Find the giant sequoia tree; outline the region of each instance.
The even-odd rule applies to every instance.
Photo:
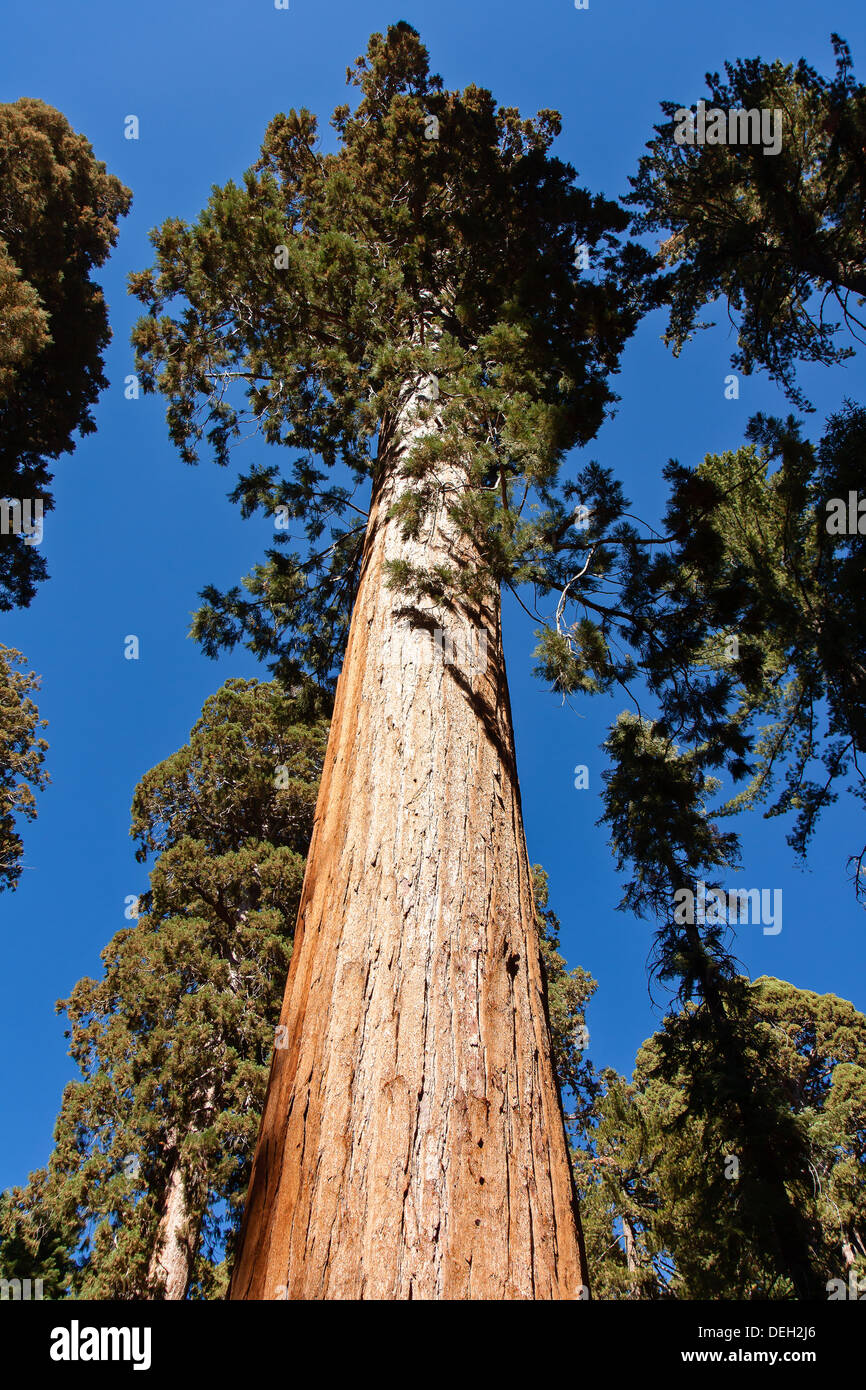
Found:
[[[170,220],[154,236],[157,266],[132,278],[134,291],[151,310],[135,330],[143,383],[168,396],[170,433],[191,462],[205,437],[221,463],[249,417],[267,442],[294,453],[287,466],[254,464],[234,491],[243,508],[301,520],[314,543],[332,516],[354,515],[330,530],[330,545],[296,556],[276,546],[239,591],[208,591],[195,628],[209,651],[243,640],[283,677],[331,681],[343,659],[281,1022],[287,1044],[274,1058],[231,1293],[238,1298],[575,1298],[585,1279],[560,1102],[554,1076],[502,646],[499,587],[543,576],[552,540],[578,548],[567,491],[556,492],[563,453],[593,437],[613,397],[606,381],[638,316],[644,253],[616,241],[627,220],[617,207],[576,187],[574,171],[549,154],[559,118],[548,110],[527,121],[480,89],[444,91],[413,29],[402,23],[373,38],[351,75],[361,100],[334,113],[338,152],[323,154],[308,111],[277,116],[243,185],[218,189],[194,226]],[[345,479],[370,484],[369,514],[354,503]],[[315,458],[342,471],[329,488]]]

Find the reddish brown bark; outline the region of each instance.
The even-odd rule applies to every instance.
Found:
[[[471,547],[440,504],[416,541],[404,541],[386,511],[405,486],[397,467],[423,426],[411,398],[382,449],[346,656],[338,688],[281,1020],[285,1045],[275,1053],[231,1287],[235,1299],[539,1299],[580,1297],[582,1260],[561,1106],[553,1077],[542,975],[518,785],[497,597],[474,611],[414,604],[384,584],[384,561],[399,558],[426,565],[471,560]],[[482,633],[488,646],[481,670],[464,670],[467,638],[477,652]],[[436,477],[446,499],[465,484],[456,466]],[[437,650],[436,629],[454,638],[455,662],[448,664]]]

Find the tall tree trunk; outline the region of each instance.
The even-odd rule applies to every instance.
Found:
[[[439,502],[417,541],[404,541],[387,511],[408,485],[397,470],[414,439],[437,425],[419,419],[420,392],[411,392],[390,429],[383,430],[357,597],[336,700],[281,1020],[286,1045],[275,1052],[231,1286],[232,1299],[543,1299],[580,1297],[584,1268],[562,1112],[552,1068],[546,1005],[521,810],[497,594],[475,609],[416,604],[385,585],[384,561],[402,559],[425,566],[471,562],[473,549]],[[466,485],[461,469],[450,465],[436,474],[446,502]],[[480,669],[467,670],[466,649],[481,652]]]

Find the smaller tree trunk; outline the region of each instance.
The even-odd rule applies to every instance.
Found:
[[[168,1147],[173,1159],[163,1197],[163,1205],[155,1243],[148,1270],[148,1285],[166,1300],[183,1300],[187,1294],[199,1241],[203,1216],[203,1199],[196,1200],[189,1188],[188,1178],[180,1157],[178,1131],[173,1129],[168,1136]],[[204,1093],[199,1114],[201,1127],[205,1126],[214,1109],[215,1085],[210,1083]]]
[[[192,1220],[180,1158],[176,1157],[169,1174],[157,1236],[148,1271],[148,1285],[167,1300],[184,1300],[188,1289],[197,1239],[199,1222]]]

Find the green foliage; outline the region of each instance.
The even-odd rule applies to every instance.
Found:
[[[694,754],[677,750],[652,724],[623,714],[610,739],[615,765],[606,776],[604,820],[611,825],[619,867],[631,863],[634,872],[622,905],[657,919],[655,971],[664,982],[679,981],[678,998],[686,1006],[680,1015],[668,1019],[658,1047],[663,1077],[675,1080],[682,1115],[699,1117],[703,1125],[701,1145],[736,1155],[750,1174],[743,1206],[727,1212],[730,1255],[718,1252],[712,1257],[720,1270],[717,1298],[731,1285],[737,1248],[744,1243],[765,1253],[767,1280],[756,1297],[770,1297],[779,1286],[801,1299],[818,1297],[821,1284],[815,1257],[815,1221],[806,1206],[803,1186],[808,1163],[805,1133],[789,1112],[766,1058],[765,1040],[756,1031],[754,1013],[732,957],[724,921],[677,919],[674,895],[684,888],[696,893],[698,878],[733,864],[736,837],[721,833],[706,812],[705,795],[714,789]],[[709,1210],[727,1192],[717,1167],[710,1167],[711,1186],[703,1195]],[[650,1242],[639,1260],[646,1273],[662,1247]],[[637,1257],[631,1241],[627,1268],[631,1277]]]
[[[374,36],[348,76],[361,98],[333,113],[339,152],[321,152],[314,115],[304,110],[277,115],[268,127],[258,162],[236,183],[217,189],[193,226],[172,218],[153,234],[157,264],[131,278],[130,288],[148,309],[133,333],[142,385],[166,395],[169,431],[184,460],[195,463],[205,442],[222,465],[246,425],[295,456],[286,466],[254,467],[231,494],[245,515],[286,506],[314,549],[331,517],[330,546],[309,557],[282,551],[283,535],[244,584],[226,594],[208,588],[193,630],[210,653],[243,640],[285,683],[307,672],[321,685],[331,683],[340,662],[361,559],[361,528],[341,521],[354,495],[343,486],[324,487],[326,470],[341,464],[358,486],[377,482],[400,412],[433,376],[439,396],[425,408],[435,423],[401,465],[413,485],[398,506],[404,535],[415,535],[432,508],[445,504],[482,556],[476,572],[391,570],[390,581],[416,593],[478,595],[492,583],[520,583],[544,572],[551,521],[523,515],[531,491],[562,516],[553,493],[564,452],[593,437],[614,399],[607,381],[643,307],[649,255],[617,238],[628,222],[621,208],[576,186],[574,169],[549,154],[560,120],[549,110],[528,121],[478,87],[449,92],[429,70],[426,52],[412,26],[401,22]],[[460,464],[466,484],[446,496],[438,475],[446,462]],[[577,272],[574,249],[583,242],[591,249],[596,276]],[[439,122],[439,139],[425,138],[431,117]]]
[[[850,50],[842,40],[832,35],[838,70],[832,80],[822,77],[802,59],[796,66],[753,59],[725,65],[727,84],[715,73],[706,74],[710,108],[778,110],[783,118],[781,151],[766,156],[761,145],[679,145],[674,139],[676,102],[661,103],[666,116],[641,163],[627,202],[641,208],[635,229],[671,232],[659,250],[661,264],[674,267],[663,276],[656,293],[671,310],[666,340],[678,352],[697,328],[699,311],[720,297],[726,299],[737,329],[738,349],[732,363],[748,375],[756,365],[766,368],[800,407],[810,408],[794,379],[797,361],[842,362],[852,355],[852,346],[837,344],[842,324],[855,331],[864,325],[853,307],[866,299],[866,188],[863,152],[866,141],[866,89],[853,79]],[[836,314],[824,315],[828,299]]]
[[[50,461],[74,448],[73,435],[94,431],[91,407],[107,383],[103,373],[103,353],[111,338],[102,291],[90,278],[91,271],[103,264],[117,238],[117,219],[128,211],[132,194],[94,156],[86,137],[74,133],[62,114],[39,100],[25,98],[0,106],[0,497],[42,499],[44,512],[52,509]],[[46,571],[44,558],[22,536],[9,534],[0,538],[0,610],[29,605]]]
[[[35,792],[49,780],[42,766],[48,745],[39,732],[47,726],[30,696],[38,687],[39,681],[35,674],[21,669],[25,658],[16,650],[0,645],[0,889],[15,889],[21,876],[23,845],[16,826],[19,818],[36,819]]]
[[[656,1173],[658,1155],[664,1152],[666,1141],[661,1112],[646,1101],[641,1093],[609,1068],[597,1076],[594,1104],[584,1136],[573,1151],[575,1178],[580,1197],[581,1216],[594,1298],[602,1300],[660,1299],[671,1296],[671,1282],[675,1267],[670,1254],[660,1242],[654,1224],[660,1201]]]
[[[49,1179],[45,1170],[32,1174],[26,1187],[16,1187],[0,1194],[0,1279],[42,1280],[41,1296],[48,1301],[63,1298],[73,1275],[73,1266],[70,1250],[70,1234],[56,1216],[51,1199]],[[33,1286],[32,1292],[35,1298],[37,1286]]]
[[[613,764],[605,774],[603,822],[611,827],[611,844],[619,870],[631,867],[632,877],[626,884],[620,908],[657,919],[655,969],[666,983],[679,978],[681,997],[686,1000],[696,992],[707,998],[719,979],[732,973],[734,965],[725,947],[724,928],[706,922],[700,930],[693,924],[676,922],[674,895],[682,887],[695,891],[699,877],[713,883],[713,870],[735,867],[736,837],[719,829],[707,816],[706,799],[717,783],[703,772],[700,761],[692,752],[679,750],[651,723],[626,712],[620,715],[606,743]]]
[[[671,462],[666,472],[672,488],[661,537],[648,543],[627,523],[615,523],[596,543],[617,556],[602,574],[591,567],[569,590],[586,626],[594,612],[598,638],[620,653],[608,669],[631,693],[633,672],[638,671],[656,705],[655,717],[623,715],[606,745],[617,765],[607,790],[605,817],[645,880],[655,824],[669,823],[672,851],[684,874],[681,849],[691,840],[695,866],[734,865],[737,837],[712,830],[706,816],[722,817],[768,802],[768,816],[793,816],[788,843],[804,858],[821,813],[845,785],[862,801],[866,788],[861,767],[866,738],[866,637],[860,592],[866,536],[827,532],[827,501],[858,494],[857,475],[866,442],[866,411],[850,403],[830,420],[817,447],[802,439],[797,422],[755,416],[747,430],[752,443],[733,452],[709,456],[694,470]],[[575,685],[576,657],[558,634],[543,643],[547,675],[564,689]],[[731,781],[730,794],[712,810],[712,796],[722,785],[713,771],[721,768]],[[862,842],[855,842],[850,858],[861,895]],[[644,907],[644,890],[631,880],[635,909]],[[614,602],[604,595],[618,588]]]
[[[614,1298],[787,1299],[795,1293],[790,1279],[780,1264],[768,1215],[775,1197],[764,1181],[749,1134],[740,1133],[722,1058],[707,1051],[691,1009],[667,1021],[640,1049],[632,1085],[612,1073],[604,1073],[587,1144],[575,1155],[589,1249],[596,1254],[595,1296]],[[742,988],[742,1022],[755,1093],[763,1102],[761,1120],[781,1162],[785,1185],[810,1236],[810,1260],[817,1286],[866,1267],[866,1183],[866,1019],[847,1002],[764,977]],[[709,1069],[714,1072],[714,1090],[704,1089],[701,1104],[695,1104],[695,1079]]]

